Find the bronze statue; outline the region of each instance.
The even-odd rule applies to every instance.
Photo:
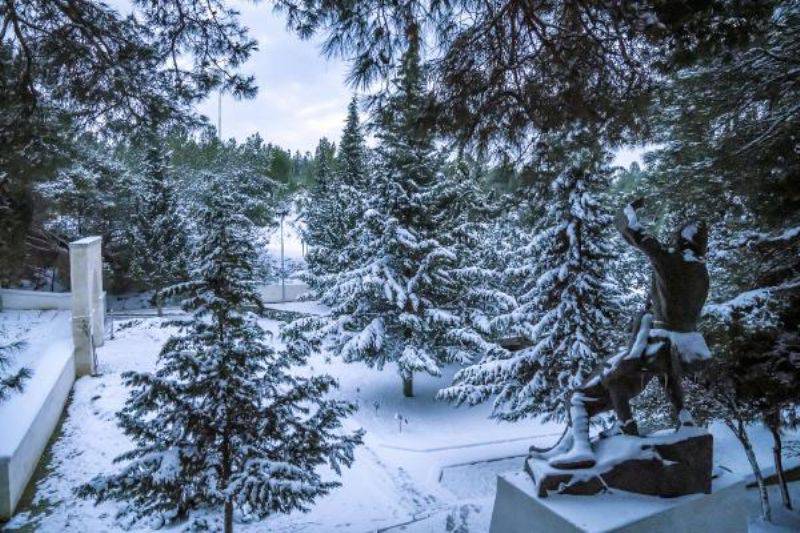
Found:
[[[702,222],[693,221],[684,224],[675,233],[669,247],[664,246],[644,231],[636,216],[636,209],[642,206],[642,200],[636,200],[617,214],[615,224],[625,240],[645,254],[652,268],[652,276],[647,308],[637,318],[632,328],[630,343],[627,348],[604,361],[571,396],[569,409],[571,429],[559,443],[548,451],[531,447],[533,457],[547,460],[552,467],[563,469],[589,468],[595,464],[595,458],[589,439],[589,418],[613,408],[619,425],[610,434],[638,435],[638,429],[631,412],[630,400],[640,394],[653,377],[658,377],[665,388],[675,411],[678,427],[695,425],[691,416],[685,408],[681,379],[682,373],[696,371],[711,355],[702,335],[695,329],[709,290],[709,278],[704,259],[707,247],[707,228]]]

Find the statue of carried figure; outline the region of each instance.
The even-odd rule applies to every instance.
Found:
[[[645,310],[639,314],[633,325],[629,346],[603,362],[569,398],[569,420],[571,427],[554,447],[548,450],[531,447],[532,457],[544,459],[553,467],[561,469],[576,469],[593,467],[596,461],[589,438],[589,417],[614,409],[618,423],[605,436],[617,434],[638,435],[638,428],[631,411],[630,400],[641,393],[654,376],[661,381],[673,406],[678,428],[694,425],[691,415],[685,408],[681,377],[684,372],[695,372],[712,356],[702,335],[696,328],[709,288],[709,277],[704,258],[707,250],[707,227],[699,221],[688,221],[677,229],[668,248],[646,233],[637,218],[636,209],[644,204],[641,198],[626,206],[616,216],[615,225],[627,242],[645,254],[652,268],[650,292]]]

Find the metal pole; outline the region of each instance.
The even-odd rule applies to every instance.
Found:
[[[218,133],[218,137],[221,142],[222,138],[221,124],[222,116],[222,91],[220,90],[218,94],[218,123],[217,127]]]
[[[280,227],[281,251],[281,301],[286,302],[285,277],[284,249],[284,235],[283,226],[285,214],[284,212],[281,212]]]

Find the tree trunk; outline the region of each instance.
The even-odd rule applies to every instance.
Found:
[[[403,393],[404,397],[409,397],[409,398],[414,396],[413,391],[413,373],[409,373],[402,376],[403,388]]]
[[[222,461],[221,467],[222,469],[221,482],[222,487],[227,491],[232,468],[232,461],[229,429],[230,425],[226,417],[226,424],[223,432],[222,453]],[[233,533],[233,512],[232,497],[228,495],[224,504],[224,533]]]
[[[229,498],[224,505],[224,533],[233,533],[233,507],[232,503]]]
[[[761,512],[762,518],[765,522],[772,523],[771,511],[766,484],[751,443],[742,420],[739,419],[735,421],[726,419],[725,423],[734,433],[744,448],[746,455],[754,474],[757,484],[760,498]]]
[[[778,424],[774,424],[775,420],[770,420],[768,426],[773,437],[773,455],[776,474],[781,493],[783,503],[784,507],[790,510],[793,508],[786,478],[782,463],[782,440],[780,432],[779,419]]]

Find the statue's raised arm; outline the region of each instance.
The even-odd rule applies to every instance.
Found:
[[[666,253],[664,247],[652,236],[645,232],[644,228],[639,221],[637,215],[636,210],[642,206],[644,202],[642,199],[638,199],[626,205],[617,212],[615,219],[615,226],[627,242],[641,250],[650,258],[654,259]]]

